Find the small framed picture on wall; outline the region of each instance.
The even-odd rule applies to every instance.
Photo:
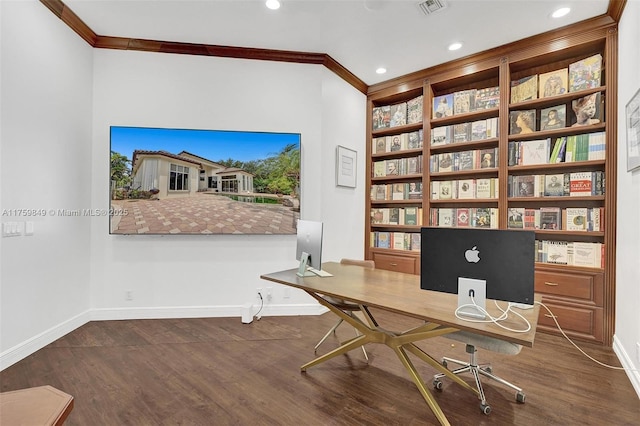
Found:
[[[627,171],[631,171],[640,167],[640,88],[626,106],[626,117],[627,139]]]
[[[356,186],[356,175],[357,153],[356,151],[338,145],[336,149],[336,185],[339,186],[355,188]]]

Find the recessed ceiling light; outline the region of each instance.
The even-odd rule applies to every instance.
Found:
[[[266,0],[266,3],[265,3],[267,7],[268,8],[272,10],[276,10],[280,8],[280,1],[278,0]]]
[[[458,42],[456,42],[449,45],[448,50],[453,51],[458,50],[462,47],[462,43]]]
[[[562,17],[566,15],[570,12],[571,9],[568,7],[563,7],[554,11],[551,16],[554,18],[558,18]]]
[[[387,71],[387,69],[383,67],[380,67],[376,69],[376,73],[379,74],[385,74]]]

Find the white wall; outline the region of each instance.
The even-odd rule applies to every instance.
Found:
[[[640,370],[640,295],[640,169],[627,173],[625,106],[640,87],[640,23],[640,0],[629,0],[626,6],[619,27],[619,74],[618,109],[619,113],[618,126],[618,176],[617,189],[618,205],[617,212],[616,311],[614,349],[625,367]],[[636,391],[640,397],[640,372],[627,372]]]
[[[48,215],[34,218],[35,235],[0,239],[2,246],[0,261],[0,368],[4,368],[23,357],[23,353],[35,350],[87,321],[89,308],[90,222],[86,217],[55,217],[48,211],[61,208],[72,209],[89,208],[91,199],[91,163],[92,49],[39,2],[4,2],[0,3],[1,17],[1,169],[0,196],[3,212],[2,221],[23,221],[27,218],[13,216],[12,209],[43,209]]]
[[[300,133],[302,145],[302,187],[301,214],[304,219],[320,220],[325,223],[324,260],[337,260],[343,256],[362,257],[364,205],[363,182],[355,191],[335,187],[335,147],[338,143],[359,151],[364,159],[366,97],[321,66],[207,57],[95,49],[94,106],[92,172],[92,203],[97,208],[106,208],[108,204],[108,181],[109,129],[110,125],[287,132]],[[130,318],[170,316],[239,315],[242,304],[256,301],[255,292],[256,287],[274,286],[273,297],[264,314],[318,313],[319,306],[303,292],[290,291],[291,297],[285,298],[284,288],[259,280],[259,274],[295,267],[295,236],[108,236],[106,218],[94,218],[91,229],[92,301],[95,318]],[[133,291],[133,301],[125,301],[126,291]]]

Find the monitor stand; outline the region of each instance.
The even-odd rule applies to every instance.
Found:
[[[478,319],[484,319],[486,314],[482,311],[486,309],[486,280],[473,279],[460,277],[458,279],[458,308],[457,313],[462,316],[472,317]],[[478,309],[474,304],[482,308],[482,310]]]
[[[334,276],[326,271],[316,269],[309,266],[310,258],[309,254],[303,251],[300,258],[299,268],[298,269],[297,276],[302,277],[309,277],[314,276],[325,277],[329,277]]]

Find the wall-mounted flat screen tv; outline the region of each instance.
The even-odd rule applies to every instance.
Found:
[[[111,126],[110,134],[110,234],[193,235],[252,234],[296,234],[296,225],[300,210],[300,134],[212,130],[124,127]]]

